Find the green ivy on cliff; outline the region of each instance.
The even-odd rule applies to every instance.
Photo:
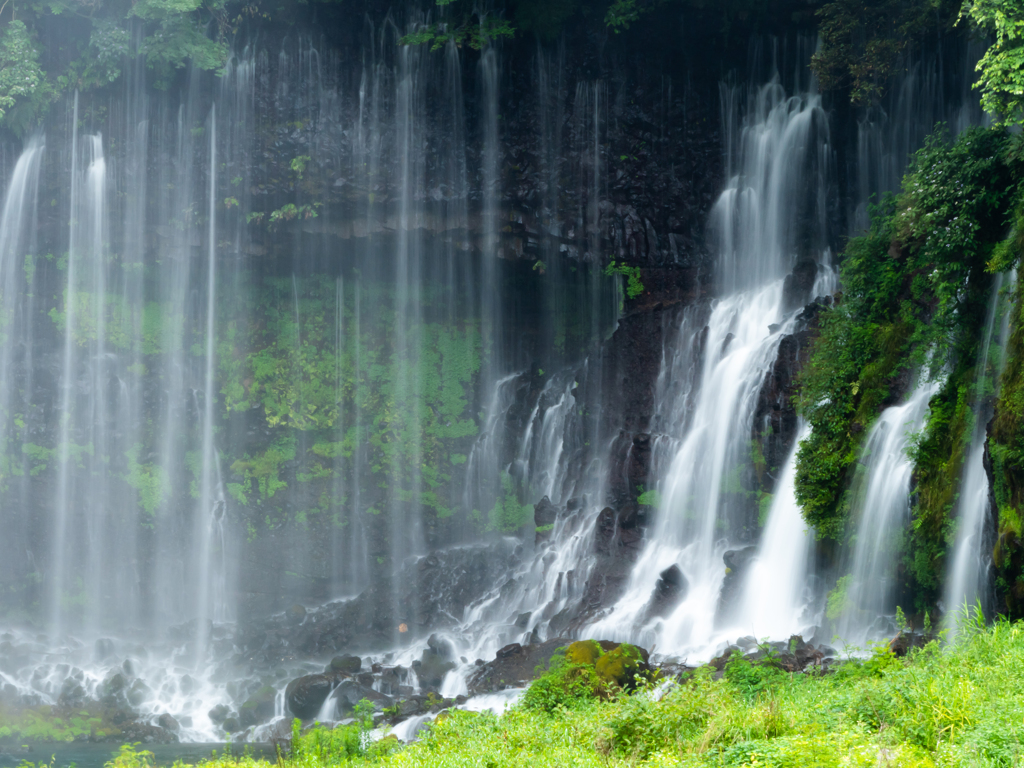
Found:
[[[1015,286],[1010,313],[1010,332],[1005,352],[1005,363],[995,415],[990,425],[989,453],[991,458],[997,516],[996,540],[992,559],[996,570],[996,586],[1008,614],[1019,616],[1024,614],[1024,538],[1022,528],[1024,514],[1024,290],[1019,278]],[[1012,233],[997,251],[992,267],[1006,268],[1018,265],[1024,250],[1024,198],[1017,203]],[[1024,143],[1018,139],[1016,146],[1024,150]]]
[[[971,434],[977,349],[991,284],[987,268],[997,245],[1005,238],[1007,220],[1022,177],[1022,165],[1012,150],[1017,141],[1001,129],[971,129],[951,144],[939,130],[916,155],[899,194],[874,210],[871,232],[848,243],[841,266],[843,292],[823,318],[821,333],[802,378],[801,407],[814,430],[798,451],[797,496],[808,522],[815,526],[820,537],[838,539],[848,530],[848,489],[854,466],[871,423],[885,407],[900,400],[915,372],[944,377],[944,385],[931,402],[927,426],[914,445],[917,493],[913,527],[905,558],[918,587],[933,588],[945,553],[965,445]]]
[[[249,452],[230,464],[234,476],[226,486],[242,513],[260,522],[258,511],[294,480],[306,487],[299,491],[312,507],[308,512],[322,512],[345,501],[334,497],[337,478],[350,478],[354,453],[359,450],[381,493],[363,495],[367,508],[350,514],[414,505],[430,510],[439,519],[454,515],[453,467],[465,463],[468,443],[479,431],[471,400],[484,353],[479,327],[472,317],[447,325],[399,316],[393,287],[366,281],[343,292],[334,278],[318,275],[301,279],[266,278],[253,287],[247,304],[251,319],[245,330],[232,320],[224,321],[218,345],[218,372],[225,415],[260,413],[270,441],[250,446]],[[355,313],[355,290],[359,291],[363,309]],[[425,302],[434,300],[427,290]]]

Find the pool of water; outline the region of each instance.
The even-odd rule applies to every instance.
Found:
[[[50,765],[52,760],[53,768],[102,768],[119,750],[119,745],[106,743],[72,743],[33,744],[28,749],[0,746],[0,768],[16,768],[25,762]],[[276,758],[276,751],[270,744],[184,743],[180,744],[146,745],[138,747],[153,753],[157,766],[169,766],[178,760],[194,764],[201,760],[211,758],[214,754],[221,755],[228,751],[237,755],[250,754],[256,757]]]

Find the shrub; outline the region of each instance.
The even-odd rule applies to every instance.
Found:
[[[576,664],[556,657],[551,669],[531,684],[522,700],[522,706],[526,709],[550,712],[559,709],[570,709],[581,703],[592,700],[603,693],[605,688],[592,665],[586,664]]]

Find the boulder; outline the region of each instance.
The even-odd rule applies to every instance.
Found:
[[[354,680],[344,678],[330,695],[330,699],[335,705],[335,717],[345,717],[351,714],[354,708],[364,699],[372,702],[377,710],[391,706],[393,702],[391,698],[371,688],[361,685]]]
[[[224,704],[219,704],[209,710],[208,715],[209,719],[215,724],[219,725],[225,722],[231,712],[228,706]]]
[[[629,690],[635,687],[637,676],[649,677],[653,671],[648,662],[649,656],[647,650],[625,643],[616,645],[613,649],[605,651],[595,662],[594,666],[598,676],[602,681],[616,685],[624,689]]]
[[[334,678],[324,674],[305,675],[292,681],[288,685],[285,692],[285,698],[288,709],[294,716],[306,721],[315,718],[324,702],[334,687]]]
[[[600,644],[594,640],[584,640],[571,643],[566,650],[565,655],[566,661],[573,664],[595,664],[602,654],[603,650]]]
[[[151,688],[141,679],[135,679],[132,683],[126,695],[129,703],[134,707],[138,707],[149,698],[152,692]]]
[[[816,279],[818,266],[816,260],[809,258],[802,258],[794,267],[793,271],[784,279],[783,293],[784,311],[791,311],[803,305],[811,299],[816,298],[810,295]]]
[[[168,713],[162,713],[157,720],[157,725],[169,731],[176,733],[180,730],[180,726],[177,720]]]
[[[422,656],[421,662],[416,671],[421,687],[432,689],[439,689],[447,672],[455,668],[456,664],[452,661],[446,660],[439,655],[432,652],[428,649]]]
[[[427,642],[429,651],[446,661],[453,661],[456,657],[454,645],[450,640],[435,633],[430,636]]]
[[[76,670],[76,674],[66,677],[62,684],[59,695],[58,702],[61,706],[70,707],[74,707],[81,706],[87,698],[87,693],[82,684],[83,676],[81,670]]]
[[[738,603],[740,591],[744,582],[747,571],[756,556],[757,546],[750,546],[725,552],[722,557],[727,569],[720,593],[718,603],[721,614],[728,616]]]
[[[113,640],[106,638],[101,638],[96,640],[94,647],[94,660],[98,662],[102,662],[114,654],[115,648]]]
[[[345,674],[353,675],[360,672],[362,668],[362,662],[360,657],[351,655],[340,655],[333,658],[330,663],[326,672],[337,672]]]
[[[646,614],[648,618],[665,616],[686,597],[688,590],[688,582],[678,565],[674,564],[660,573],[649,601]]]
[[[536,530],[535,537],[535,542],[539,543],[550,538],[552,527],[557,517],[558,510],[548,497],[544,496],[534,507],[534,521]]]
[[[247,727],[268,721],[274,717],[276,705],[276,690],[269,686],[263,686],[243,703],[239,710],[239,721],[243,727]]]
[[[569,645],[572,641],[565,638],[556,638],[545,642],[523,645],[515,643],[503,647],[498,653],[493,661],[477,666],[467,682],[470,695],[492,692],[507,688],[524,686],[538,676],[538,669],[542,671],[547,668],[551,658],[559,648]]]

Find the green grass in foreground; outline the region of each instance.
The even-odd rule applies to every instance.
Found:
[[[1024,766],[1024,623],[998,622],[988,628],[973,626],[945,648],[936,642],[899,660],[883,647],[864,660],[851,660],[827,676],[795,675],[737,660],[730,663],[723,679],[714,680],[705,668],[657,702],[646,689],[608,698],[599,690],[568,700],[547,693],[514,708],[501,717],[457,711],[439,719],[419,742],[401,748],[392,737],[363,751],[357,725],[330,731],[317,728],[302,735],[294,755],[282,759],[284,768],[316,768],[333,765],[436,766],[498,768],[504,766],[800,766]],[[269,768],[267,762],[247,759],[208,761],[207,768]],[[142,759],[128,748],[110,768],[139,768]],[[578,678],[563,671],[562,679],[573,678],[574,692],[580,693]]]

